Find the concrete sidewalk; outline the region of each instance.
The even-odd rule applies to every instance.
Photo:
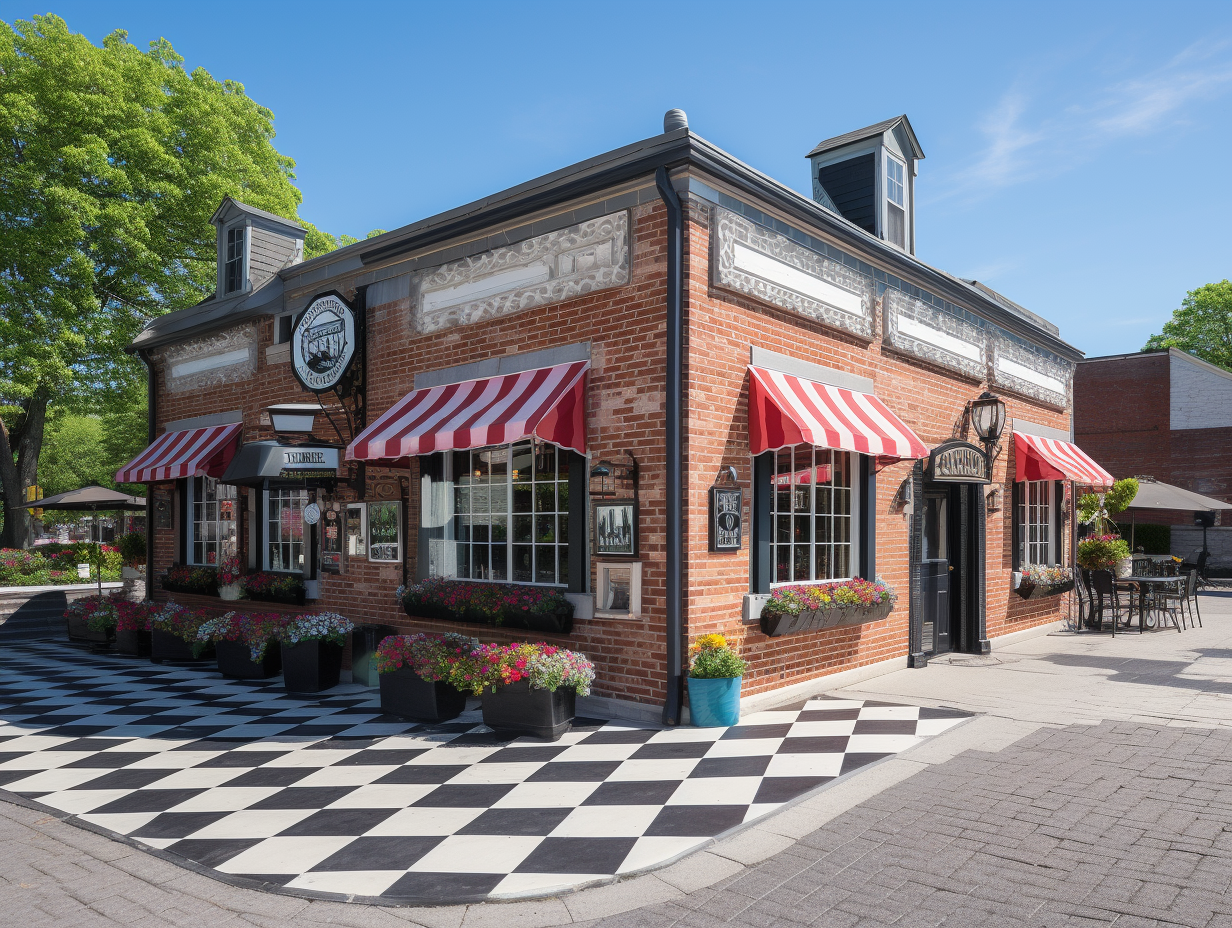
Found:
[[[956,657],[864,682],[839,694],[966,709],[986,714],[897,757],[842,780],[750,829],[662,870],[606,886],[543,900],[436,908],[382,908],[303,900],[232,888],[27,809],[0,804],[0,899],[10,923],[28,925],[306,925],[539,926],[572,924],[615,926],[702,925],[1061,925],[1232,924],[1232,906],[1224,901],[1232,878],[1232,839],[1224,829],[1232,799],[1232,598],[1203,596],[1204,629],[1122,635],[1058,635],[1026,640],[985,658]]]

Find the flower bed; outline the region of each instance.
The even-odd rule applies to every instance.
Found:
[[[401,590],[399,597],[408,616],[553,633],[568,634],[572,631],[573,605],[560,589],[514,584],[487,583],[431,578]]]
[[[75,600],[68,605],[64,613],[70,639],[104,642],[114,633],[119,617],[116,602],[110,597],[87,596]]]
[[[246,598],[253,600],[301,605],[304,601],[304,588],[302,576],[298,574],[259,572],[243,576],[240,581]]]
[[[1059,595],[1073,589],[1075,585],[1073,575],[1069,569],[1057,566],[1030,565],[1022,571],[1019,583],[1014,592],[1021,598],[1034,600]]]
[[[169,592],[175,592],[214,596],[218,593],[217,571],[213,567],[174,565],[160,578],[161,588]]]
[[[163,606],[152,601],[134,602],[121,599],[115,601],[117,616],[116,628],[117,632],[150,632],[152,618],[161,611]]]
[[[41,586],[78,584],[88,582],[78,574],[77,564],[90,564],[90,580],[98,580],[95,545],[83,542],[70,544],[49,544],[30,549],[0,549],[0,586]],[[113,582],[121,579],[122,560],[118,549],[103,544],[101,556],[103,582]]]
[[[858,578],[834,583],[784,586],[775,589],[763,608],[760,619],[763,633],[775,637],[790,633],[862,624],[887,618],[897,599],[895,591],[882,580],[870,581]]]
[[[230,612],[206,621],[198,627],[196,636],[198,641],[216,644],[222,641],[242,643],[248,650],[252,661],[260,663],[264,658],[267,648],[271,642],[279,640],[281,630],[288,620],[288,616],[272,613],[251,614],[236,612]]]

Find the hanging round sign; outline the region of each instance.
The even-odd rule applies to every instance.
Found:
[[[293,372],[301,384],[310,391],[320,393],[334,388],[342,378],[354,357],[356,346],[355,320],[353,310],[337,294],[326,294],[315,299],[298,318],[291,339],[291,356]]]
[[[321,514],[321,510],[318,504],[314,502],[305,506],[303,510],[303,518],[305,523],[309,525],[315,525],[320,520]]]

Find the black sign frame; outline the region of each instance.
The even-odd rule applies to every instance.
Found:
[[[336,290],[331,289],[314,295],[309,301],[305,308],[295,315],[292,327],[291,369],[296,380],[306,391],[316,394],[331,392],[338,392],[345,384],[349,390],[353,386],[347,378],[362,352],[364,334],[362,321],[363,314],[356,311],[355,305]],[[309,310],[319,301],[328,298],[336,299],[349,312],[354,343],[350,347],[350,354],[342,370],[328,385],[319,386],[306,382],[295,361],[294,341],[301,336],[300,329],[302,321]]]
[[[942,443],[930,452],[924,478],[931,483],[964,483],[987,484],[991,483],[989,460],[987,452],[971,443],[959,440],[951,440]]]
[[[708,549],[710,553],[732,553],[741,551],[743,540],[743,487],[730,485],[712,485],[709,490]],[[724,521],[730,524],[724,526],[720,525]],[[730,523],[734,517],[734,528]]]

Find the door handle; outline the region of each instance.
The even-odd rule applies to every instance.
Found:
[[[953,565],[949,565],[948,567],[948,571],[952,573],[954,569]]]

